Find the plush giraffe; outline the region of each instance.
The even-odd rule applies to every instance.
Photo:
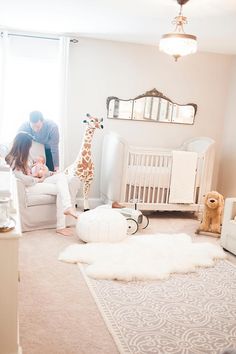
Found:
[[[95,129],[101,129],[104,127],[101,123],[103,120],[103,118],[100,119],[92,117],[87,113],[87,119],[82,122],[87,123],[87,128],[86,128],[82,142],[82,145],[79,153],[76,159],[73,164],[66,168],[65,173],[74,176],[78,176],[83,183],[84,212],[85,211],[89,210],[88,195],[90,188],[92,182],[94,177],[94,164],[91,158],[91,143],[94,133]]]

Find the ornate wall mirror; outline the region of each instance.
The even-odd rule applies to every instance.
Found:
[[[158,122],[189,124],[193,124],[194,120],[197,110],[197,105],[193,103],[183,104],[179,104],[174,102],[160,92],[154,89],[136,97],[136,98],[127,100],[118,98],[113,96],[107,97],[107,112],[108,118],[115,119]]]

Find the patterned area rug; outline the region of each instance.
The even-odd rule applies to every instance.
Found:
[[[106,324],[116,343],[120,353],[144,354],[148,353],[173,354],[217,354],[228,348],[236,348],[236,267],[227,261],[219,261],[214,268],[200,268],[196,273],[186,274],[175,274],[169,280],[128,282],[105,280],[96,280],[87,277],[84,270],[87,267],[80,265],[79,267],[103,317]]]

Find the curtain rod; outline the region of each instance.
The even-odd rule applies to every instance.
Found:
[[[21,37],[36,38],[44,39],[55,40],[59,40],[59,38],[46,36],[42,35],[25,34],[17,33],[13,33],[9,32],[8,35],[11,36]],[[71,37],[70,42],[74,43],[78,43],[78,39],[74,38],[72,38]],[[1,35],[2,35],[4,31],[1,31]]]

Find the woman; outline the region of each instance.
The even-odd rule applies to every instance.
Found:
[[[45,182],[55,184],[57,187],[57,227],[56,232],[66,236],[72,235],[72,231],[66,227],[65,222],[65,215],[69,215],[77,219],[76,211],[72,208],[71,198],[68,186],[68,182],[66,176],[62,173],[58,173],[46,178],[44,177],[37,178],[32,176],[31,172],[31,166],[28,165],[29,154],[32,143],[32,137],[29,133],[21,131],[17,134],[14,140],[13,145],[9,153],[5,158],[6,162],[10,165],[14,173],[17,178],[21,179],[25,186],[29,187],[37,183]]]

